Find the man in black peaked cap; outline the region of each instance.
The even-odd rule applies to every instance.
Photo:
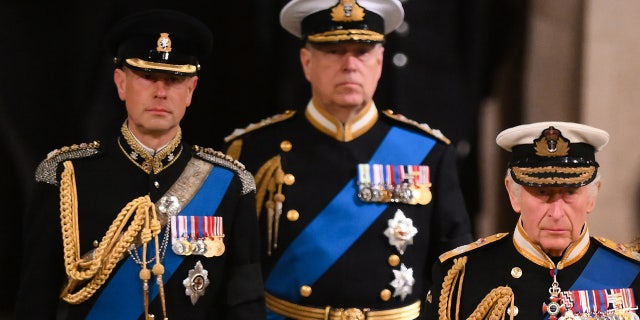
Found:
[[[26,219],[24,263],[16,313],[22,319],[264,319],[263,282],[259,263],[258,232],[255,214],[255,184],[252,175],[238,162],[220,152],[183,142],[180,124],[196,88],[201,58],[210,53],[212,46],[212,33],[203,23],[183,13],[165,10],[153,10],[135,14],[120,21],[112,30],[108,42],[115,63],[114,80],[119,96],[126,106],[127,116],[121,127],[121,136],[88,143],[76,144],[52,151],[36,170],[37,189]]]

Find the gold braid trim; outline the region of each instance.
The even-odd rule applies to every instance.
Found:
[[[62,299],[71,304],[79,304],[90,298],[107,280],[115,266],[133,242],[135,237],[139,234],[144,224],[148,225],[142,233],[144,243],[149,242],[151,238],[159,233],[161,227],[158,221],[154,205],[148,196],[139,197],[126,205],[113,222],[90,258],[82,259],[80,254],[79,241],[77,195],[73,165],[70,161],[64,161],[64,170],[61,177],[60,196],[60,213],[64,252],[64,259],[65,267],[69,280],[61,295]],[[72,292],[85,280],[90,280],[89,282],[76,292]],[[133,219],[125,232],[119,236],[133,214]],[[152,216],[152,221],[147,220]]]
[[[263,164],[260,168],[256,173],[255,177],[256,187],[256,204],[257,216],[259,217],[261,212],[264,201],[264,199],[269,188],[269,184],[272,183],[276,170],[281,169],[281,159],[280,155],[277,155],[272,158]],[[272,196],[268,197],[271,198]]]
[[[514,307],[514,294],[511,288],[502,286],[493,289],[480,303],[469,317],[468,320],[485,319],[492,320],[505,319],[505,312],[508,305],[512,311]],[[513,320],[515,312],[510,312],[510,319]]]
[[[255,176],[256,186],[256,207],[258,219],[262,210],[263,202],[267,209],[267,225],[268,247],[267,253],[271,256],[271,250],[277,248],[278,240],[279,221],[282,213],[282,207],[285,197],[281,190],[284,183],[284,172],[282,168],[280,155],[276,155],[263,164],[257,172]]]
[[[439,300],[438,308],[439,320],[450,320],[451,308],[451,303],[453,292],[452,288],[458,283],[458,302],[460,297],[464,277],[465,265],[468,257],[464,256],[454,260],[452,268],[447,273],[443,281],[441,293]],[[459,306],[456,309],[456,319],[459,319]]]
[[[462,292],[462,286],[464,278],[465,268],[468,257],[464,256],[459,258],[454,259],[453,265],[444,278],[438,308],[439,320],[450,320],[451,310],[451,304],[454,290],[452,288],[457,285],[457,293],[456,302],[455,319],[459,320],[459,309]],[[467,320],[492,320],[505,319],[505,312],[509,304],[512,310],[514,306],[514,295],[512,289],[508,287],[497,287],[487,294]],[[511,312],[510,319],[513,320],[515,312]]]

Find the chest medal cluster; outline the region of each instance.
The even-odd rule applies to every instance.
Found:
[[[553,277],[553,282],[549,290],[550,295],[549,302],[542,304],[542,312],[551,320],[640,320],[640,317],[636,314],[637,309],[632,288],[589,290],[580,290],[562,291],[556,279],[557,269],[552,269],[551,273]]]
[[[429,166],[419,165],[400,165],[378,164],[358,164],[358,195],[359,199],[365,202],[383,202],[381,203],[394,202],[415,205],[426,205],[430,203],[432,198]]]
[[[171,237],[172,249],[175,254],[185,256],[192,255],[201,255],[207,257],[221,256],[225,252],[225,247],[222,239],[224,235],[222,224],[222,217],[212,216],[171,216]]]

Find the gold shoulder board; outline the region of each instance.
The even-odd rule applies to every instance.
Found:
[[[381,112],[388,117],[400,122],[408,124],[421,130],[437,138],[446,144],[450,144],[451,142],[440,130],[436,129],[432,129],[428,124],[424,123],[419,123],[416,121],[408,118],[403,115],[394,113],[394,111],[388,109]]]
[[[440,262],[443,262],[454,256],[471,251],[478,248],[501,239],[505,237],[509,233],[498,233],[485,238],[481,238],[471,243],[464,245],[458,247],[442,254],[441,254],[439,258]]]
[[[232,133],[224,138],[225,144],[232,140],[242,135],[260,128],[279,122],[283,121],[292,117],[297,111],[292,110],[288,110],[283,113],[274,115],[267,118],[263,119],[256,123],[252,123],[244,128],[239,128],[235,129]]]
[[[598,241],[604,245],[604,246],[625,256],[640,262],[640,252],[636,251],[632,248],[628,246],[603,237],[593,237]]]
[[[99,153],[100,141],[94,141],[90,143],[84,143],[67,146],[49,152],[45,160],[42,161],[38,166],[35,172],[35,180],[38,182],[43,182],[58,186],[59,184],[56,175],[58,165],[67,160],[88,157]]]

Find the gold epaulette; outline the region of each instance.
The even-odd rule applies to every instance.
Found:
[[[244,128],[239,128],[235,129],[232,133],[224,138],[225,144],[232,140],[242,135],[260,128],[279,122],[283,121],[292,117],[297,111],[291,110],[287,110],[281,114],[277,114],[261,120],[259,122],[250,124]]]
[[[445,253],[441,254],[439,258],[440,262],[444,262],[450,258],[473,250],[488,244],[499,240],[504,238],[509,233],[499,233],[484,238],[480,238],[477,240],[468,244],[460,246]]]
[[[57,168],[59,164],[67,160],[83,158],[91,156],[99,153],[100,141],[92,141],[94,142],[77,144],[56,149],[48,153],[47,157],[38,166],[35,172],[35,180],[38,182],[43,182],[58,186],[60,184],[57,180]]]
[[[195,145],[194,144],[193,149],[198,157],[211,163],[230,169],[237,173],[242,183],[242,194],[246,194],[255,190],[255,181],[253,175],[247,170],[243,164],[231,156],[215,150],[211,148],[205,148]]]
[[[451,142],[440,130],[436,129],[432,129],[428,124],[424,123],[419,123],[416,121],[408,118],[403,115],[399,114],[395,114],[393,110],[388,109],[382,111],[383,114],[390,118],[403,123],[408,124],[421,130],[431,135],[445,143],[450,144]]]
[[[606,247],[623,255],[640,262],[640,253],[629,246],[614,241],[603,237],[594,237],[595,239]]]

